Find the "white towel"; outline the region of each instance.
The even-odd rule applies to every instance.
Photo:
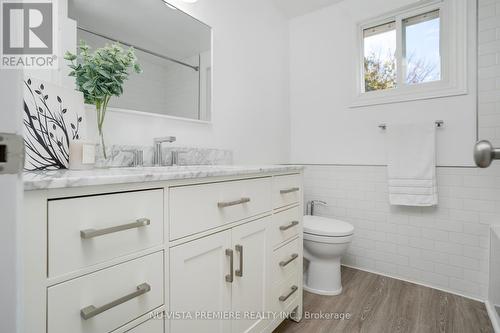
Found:
[[[438,201],[436,177],[436,128],[433,122],[426,123],[406,124],[393,124],[387,127],[386,139],[388,166],[389,200],[392,205],[417,206],[432,206],[437,205]]]

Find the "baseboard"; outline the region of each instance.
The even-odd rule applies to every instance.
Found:
[[[342,266],[348,267],[359,270],[379,275],[407,282],[415,284],[434,289],[438,290],[452,294],[483,303],[485,303],[485,300],[474,297],[467,295],[462,294],[453,290],[451,290],[444,288],[431,285],[417,281],[407,279],[399,276],[395,276],[377,271],[369,269],[357,267],[352,265],[348,265],[342,264]]]
[[[486,308],[491,322],[494,329],[495,333],[500,333],[500,326],[499,317],[493,305],[489,300],[486,300],[485,303]]]

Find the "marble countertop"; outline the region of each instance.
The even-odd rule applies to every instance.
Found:
[[[297,172],[302,170],[303,166],[285,165],[268,165],[264,166],[254,165],[245,166],[235,165],[228,166],[186,166],[164,167],[121,168],[96,169],[83,171],[69,170],[46,171],[34,172],[24,172],[23,177],[24,187],[25,191],[36,190],[66,188],[131,183],[172,180],[232,176],[239,176],[264,173],[280,173]]]

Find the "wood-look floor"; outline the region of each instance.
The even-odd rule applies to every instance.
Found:
[[[409,332],[423,333],[444,332],[458,333],[493,332],[486,308],[483,303],[434,289],[350,268],[342,267],[343,294],[336,296],[320,296],[304,292],[304,312],[343,313],[350,313],[350,319],[309,320],[304,317],[299,324],[288,320],[281,324],[273,333],[329,333],[338,332],[355,333],[359,332],[374,333]]]

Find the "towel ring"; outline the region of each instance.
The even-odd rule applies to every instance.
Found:
[[[434,122],[436,123],[435,124],[437,128],[442,128],[444,125],[444,121],[442,120],[438,120]],[[387,128],[387,124],[383,123],[379,124],[378,127],[382,130],[386,130]]]

